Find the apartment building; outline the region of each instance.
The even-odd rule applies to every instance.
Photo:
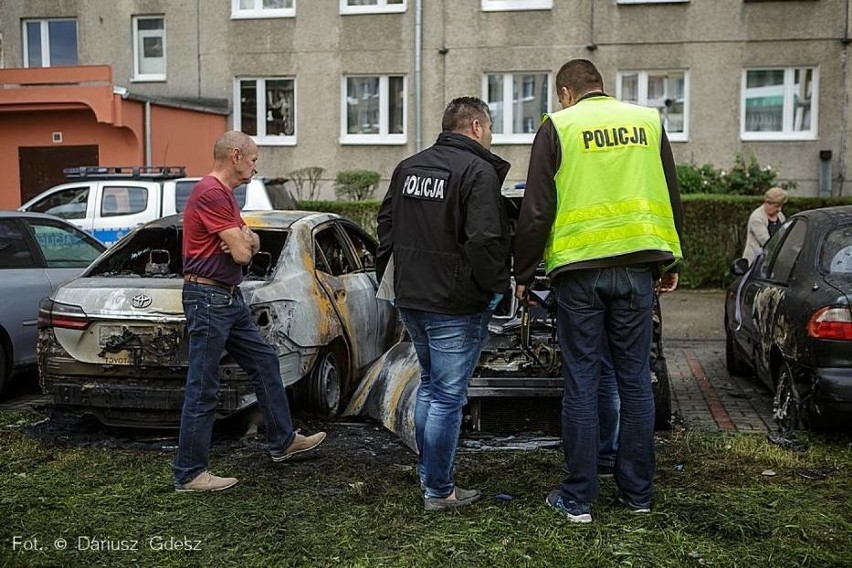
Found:
[[[0,5],[1,60],[7,68],[110,65],[116,86],[134,96],[226,109],[228,125],[253,135],[261,148],[260,173],[285,178],[290,171],[309,166],[324,167],[323,197],[333,197],[332,182],[338,170],[376,169],[386,184],[398,160],[434,143],[446,101],[460,95],[478,95],[490,103],[494,120],[493,151],[512,163],[507,184],[525,180],[529,150],[542,113],[558,108],[553,80],[560,65],[571,58],[589,58],[600,67],[607,91],[617,98],[660,109],[678,162],[730,167],[736,154],[755,155],[760,164],[776,168],[781,179],[797,182],[797,195],[848,194],[850,76],[848,69],[850,2],[846,0],[4,0]],[[0,140],[4,136],[0,105]]]

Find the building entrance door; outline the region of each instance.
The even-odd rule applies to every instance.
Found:
[[[99,165],[99,147],[95,145],[82,145],[78,146],[28,147],[19,147],[20,194],[21,204],[26,202],[43,191],[52,187],[70,181],[63,175],[63,169],[78,166],[92,166]]]

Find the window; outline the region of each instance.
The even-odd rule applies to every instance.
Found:
[[[359,260],[363,270],[371,271],[375,269],[375,265],[376,243],[361,229],[342,223],[342,227],[348,236],[352,244],[356,256]]]
[[[44,257],[48,268],[85,268],[100,255],[101,251],[85,238],[84,234],[67,227],[56,225],[52,223],[32,220],[29,223],[30,229],[38,244]]]
[[[793,223],[786,238],[780,246],[776,255],[770,259],[769,275],[769,279],[776,282],[787,283],[804,244],[807,231],[807,223],[803,220],[798,220],[798,222]]]
[[[15,268],[34,268],[36,265],[27,241],[17,222],[13,219],[0,219],[0,269]]]
[[[232,0],[232,11],[231,15],[232,19],[267,18],[295,17],[295,0]]]
[[[142,212],[147,209],[148,201],[148,191],[146,188],[137,186],[104,186],[100,210],[101,217],[108,217],[133,214]]]
[[[346,248],[341,241],[334,227],[332,226],[318,232],[315,237],[315,247],[316,267],[320,270],[334,276],[339,276],[356,271],[358,268],[346,252]]]
[[[66,188],[53,192],[34,203],[27,208],[28,211],[46,213],[66,219],[84,219],[86,216],[90,188],[88,186]]]
[[[483,11],[509,11],[532,10],[539,10],[552,9],[553,4],[553,0],[482,0],[481,6]]]
[[[78,64],[77,39],[77,24],[75,19],[50,19],[48,20],[24,20],[23,25],[23,57],[24,67],[74,66]]]
[[[660,113],[669,139],[673,141],[688,141],[688,72],[676,70],[663,70],[661,71],[619,71],[618,76],[616,97],[620,100],[627,102],[657,109]]]
[[[818,75],[816,67],[790,68],[749,69],[744,71],[741,110],[742,140],[752,140],[811,139],[816,138],[817,125]]]
[[[166,80],[166,43],[164,17],[160,16],[155,17],[133,17],[133,45],[134,67],[134,79],[142,81],[151,80]]]
[[[484,99],[488,102],[492,115],[493,143],[532,143],[543,114],[547,113],[549,108],[550,83],[548,73],[525,73],[489,74],[484,77]]]
[[[341,138],[341,143],[354,144],[405,144],[405,115],[406,111],[405,98],[405,76],[371,75],[369,76],[345,76],[342,81],[342,114],[343,120]]]
[[[406,11],[406,0],[340,0],[340,14],[347,14],[389,13],[397,13]]]
[[[826,237],[822,245],[820,257],[820,268],[821,272],[831,274],[852,274],[852,226],[848,225],[844,225],[831,230]]]
[[[235,83],[235,99],[234,128],[253,137],[257,145],[296,145],[296,121],[295,78],[281,78],[240,78]]]

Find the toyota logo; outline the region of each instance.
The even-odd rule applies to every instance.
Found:
[[[135,296],[131,299],[131,303],[132,307],[139,309],[144,309],[151,305],[152,301],[151,297],[145,294],[140,294]]]

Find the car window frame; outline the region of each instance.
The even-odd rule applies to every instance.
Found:
[[[354,253],[353,247],[346,233],[340,226],[340,219],[335,219],[319,225],[312,230],[312,240],[314,252],[314,260],[315,268],[332,277],[339,278],[352,274],[363,272],[360,261]],[[341,246],[348,262],[353,268],[353,270],[337,274],[331,271],[331,265],[328,260],[318,241],[318,235],[327,230],[331,230],[336,236],[337,241]],[[322,270],[317,259],[317,254],[322,255],[322,261],[324,265],[329,270]]]
[[[9,221],[11,225],[15,226],[21,233],[25,244],[30,252],[30,256],[33,261],[33,265],[29,266],[10,266],[8,267],[0,266],[0,270],[15,270],[31,268],[36,269],[44,269],[46,266],[46,260],[32,233],[23,218],[17,217],[8,217],[4,219]]]
[[[106,249],[105,245],[84,231],[72,224],[49,218],[25,218],[21,220],[26,227],[26,233],[30,240],[30,246],[35,248],[41,260],[41,267],[49,270],[54,269],[77,268],[84,270],[93,264],[95,260],[101,256]],[[98,251],[98,255],[93,259],[83,266],[52,266],[41,245],[37,240],[35,231],[33,227],[34,223],[36,225],[44,225],[63,230],[80,238],[80,240],[88,244]]]
[[[806,218],[796,218],[794,217],[786,222],[779,228],[777,233],[770,242],[774,241],[772,250],[768,251],[767,257],[761,268],[763,279],[769,282],[782,285],[789,285],[790,279],[794,272],[802,252],[807,243],[808,231],[808,226]],[[775,275],[776,266],[780,255],[787,250],[787,245],[791,235],[798,235],[799,227],[803,228],[801,245],[796,253],[795,257],[791,263],[784,279]]]
[[[356,260],[357,268],[356,272],[362,273],[375,272],[376,268],[375,263],[376,253],[377,255],[378,244],[367,231],[349,219],[344,219],[337,225],[350,250],[350,256]],[[366,244],[371,245],[373,250],[369,251],[373,257],[374,263],[372,267],[365,266],[358,254],[356,254],[356,248],[349,234],[346,229],[347,227],[353,230]]]

